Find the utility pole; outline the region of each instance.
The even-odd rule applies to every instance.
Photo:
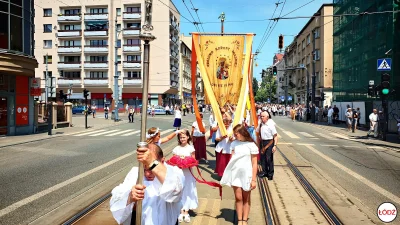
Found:
[[[45,79],[45,103],[47,106],[48,100],[48,53],[46,53],[46,61],[45,59],[46,63],[45,61],[46,66]]]
[[[225,14],[223,11],[218,18],[221,20],[221,35],[225,34],[224,33],[224,26]]]
[[[315,32],[314,30],[312,35],[313,39],[313,56],[312,73],[312,99],[311,116],[311,122],[314,123],[315,123],[316,119],[315,107],[315,93],[316,89],[315,72],[316,56],[315,47],[316,43],[315,42],[315,37],[314,32]]]
[[[141,126],[140,139],[142,142],[146,141],[146,127],[147,117],[148,95],[149,73],[149,68],[150,42],[157,38],[150,33],[153,29],[152,22],[152,0],[145,0],[145,19],[141,34],[139,35],[140,39],[144,41],[144,49],[143,72],[143,82],[142,105],[141,122]],[[138,201],[136,204],[136,221],[135,219],[137,225],[141,225],[142,207],[142,201]],[[137,184],[142,184],[144,175],[144,167],[142,163],[139,163],[138,176]]]
[[[114,114],[114,118],[115,122],[119,121],[118,114],[119,92],[118,81],[118,38],[117,21],[117,17],[116,15],[115,24],[115,53],[114,62],[115,66],[114,85],[114,101],[115,105]]]

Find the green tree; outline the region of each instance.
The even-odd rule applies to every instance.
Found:
[[[258,85],[258,81],[254,76],[253,78],[252,84],[253,92],[253,93],[255,97],[259,88]]]
[[[275,77],[269,75],[269,76],[264,77],[262,80],[261,86],[258,90],[256,94],[255,101],[260,102],[266,102],[269,97],[271,101],[271,102],[275,102],[277,100],[275,96],[277,88],[277,83]]]

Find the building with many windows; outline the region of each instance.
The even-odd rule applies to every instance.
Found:
[[[37,66],[37,61],[34,57],[33,38],[34,0],[6,0],[0,2],[0,96],[0,136],[5,135],[14,135],[34,133],[34,122],[34,94],[31,90],[31,84],[34,80],[35,70]]]
[[[187,104],[191,104],[193,103],[191,91],[192,90],[191,73],[191,50],[192,38],[189,36],[186,37],[182,34],[180,38],[181,45],[180,54],[180,64],[179,62],[180,68],[179,67],[180,75],[180,90],[179,94],[182,101],[183,102]]]
[[[144,19],[144,3],[138,0],[128,1],[101,0],[94,2],[83,0],[72,0],[65,3],[58,1],[36,0],[35,5],[36,12],[35,23],[36,28],[35,37],[36,56],[39,61],[39,66],[36,70],[36,76],[42,78],[42,86],[44,91],[47,57],[47,76],[52,78],[57,92],[63,90],[65,94],[71,86],[72,91],[71,100],[77,104],[83,100],[83,89],[88,89],[91,93],[91,103],[96,105],[101,110],[105,104],[111,104],[115,98],[120,97],[119,109],[127,104],[132,105],[141,104],[142,94],[142,86],[143,44],[139,37]],[[162,105],[166,100],[177,96],[179,85],[179,74],[172,70],[173,66],[179,68],[179,13],[170,0],[153,1],[153,24],[154,29],[151,33],[157,38],[150,43],[150,49],[149,100],[151,105]],[[117,74],[118,78],[118,85],[123,94],[113,97],[114,87],[114,78]],[[117,62],[117,69],[114,68]]]
[[[323,15],[332,15],[333,11],[333,4],[323,4],[316,13],[315,15],[321,15],[321,17],[315,17],[311,18],[298,34],[293,41],[286,49],[285,58],[287,68],[294,68],[305,67],[308,69],[298,69],[287,71],[288,82],[288,95],[293,96],[294,103],[306,104],[307,100],[307,97],[311,95],[312,85],[312,76],[314,76],[316,85],[315,102],[317,106],[321,106],[330,105],[332,101],[332,74],[333,70],[332,57],[333,53],[332,52],[333,45],[332,32],[333,27],[332,22],[332,17],[326,17]],[[321,94],[325,92],[325,101],[321,102]]]

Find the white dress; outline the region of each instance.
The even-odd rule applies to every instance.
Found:
[[[254,142],[243,142],[236,140],[232,142],[230,147],[232,150],[232,157],[227,166],[221,179],[220,184],[230,186],[241,187],[245,191],[250,191],[252,176],[252,170],[251,154],[258,154],[259,152],[258,148]]]
[[[196,209],[198,206],[198,198],[196,185],[196,181],[195,179],[190,172],[189,169],[182,169],[183,173],[185,177],[184,190],[183,188],[182,202],[183,206],[182,209],[186,211],[190,209]],[[184,147],[178,146],[173,149],[173,153],[174,155],[183,156],[191,156],[191,154],[195,151],[194,147],[188,144]]]
[[[184,176],[181,169],[175,166],[166,165],[167,171],[165,179],[163,184],[160,183],[156,177],[153,181],[147,181],[145,178],[143,183],[146,187],[145,192],[145,196],[142,207],[142,225],[154,225],[175,224],[179,215],[181,207],[181,199],[183,192]],[[131,224],[132,210],[135,203],[127,204],[127,201],[132,188],[137,183],[138,173],[138,167],[133,167],[126,177],[123,183],[119,185],[112,190],[112,196],[110,202],[110,210],[114,218],[118,224],[129,225]]]

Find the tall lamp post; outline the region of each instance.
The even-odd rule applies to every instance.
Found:
[[[152,23],[152,0],[145,0],[145,19],[141,34],[139,36],[142,41],[144,41],[144,49],[143,72],[143,84],[142,103],[141,126],[140,139],[142,142],[146,141],[146,127],[147,117],[148,95],[149,73],[149,67],[150,41],[157,39],[150,33],[153,29]],[[142,220],[141,221],[142,211],[142,201],[138,201],[136,204],[136,224],[140,225]],[[138,176],[137,184],[142,184],[144,175],[144,167],[142,163],[139,163]]]

